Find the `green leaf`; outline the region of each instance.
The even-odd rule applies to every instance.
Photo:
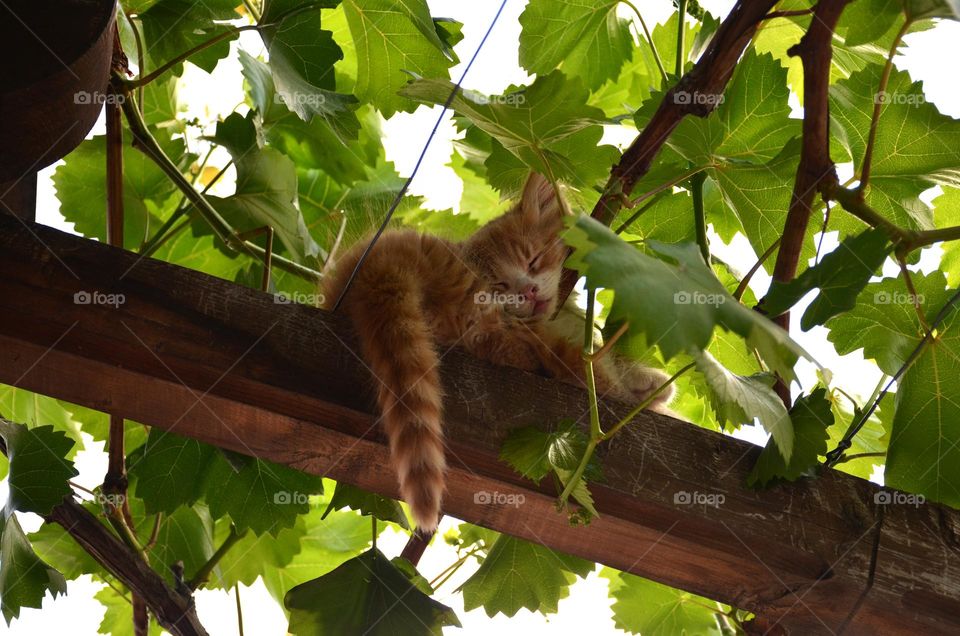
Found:
[[[411,111],[415,105],[397,94],[409,78],[408,72],[420,77],[434,78],[447,77],[449,68],[455,63],[455,59],[440,39],[430,17],[428,6],[424,0],[344,0],[342,6],[355,45],[357,66],[355,94],[364,103],[372,103],[386,118],[398,111]]]
[[[38,556],[45,562],[56,564],[57,568],[66,580],[73,580],[84,574],[102,573],[103,569],[84,548],[79,545],[66,531],[62,526],[53,522],[44,522],[37,531],[29,534],[28,538]],[[87,504],[88,509],[96,504]]]
[[[591,90],[617,75],[625,60],[630,56],[633,44],[628,21],[617,17],[618,2],[613,0],[592,0],[586,3],[567,0],[531,0],[520,17],[521,27],[519,55],[520,64],[530,73],[546,74],[561,65],[565,74],[579,76]]]
[[[233,0],[206,0],[199,2],[192,0],[159,0],[140,15],[144,36],[144,49],[148,57],[148,69],[153,69],[216,36],[230,31],[234,27],[214,22],[238,18],[235,8],[239,4]],[[228,55],[232,36],[189,57],[191,62],[209,73],[215,68],[219,60]],[[172,71],[177,75],[182,74],[183,65],[179,63]]]
[[[304,521],[313,515],[304,515],[297,518],[295,524],[291,527],[282,529],[273,535],[266,533],[259,536],[249,532],[243,535],[221,559],[215,568],[208,585],[228,590],[237,584],[252,586],[261,575],[266,580],[274,572],[278,577],[287,574],[287,568],[293,559],[301,550],[301,541],[307,530]],[[213,537],[214,545],[221,545],[228,535],[231,523],[228,517],[216,522]],[[364,527],[369,538],[369,523],[363,523]]]
[[[37,513],[43,517],[72,493],[68,480],[78,475],[73,462],[65,458],[74,444],[63,432],[54,430],[53,426],[40,426],[29,429],[22,425],[0,418],[0,435],[5,439],[9,464],[9,496],[6,509]]]
[[[933,201],[935,216],[935,223],[937,227],[942,228],[960,225],[960,188],[943,188],[944,192]],[[960,287],[960,241],[949,241],[941,244],[943,253],[939,269],[947,274],[947,282],[950,287]]]
[[[644,334],[648,343],[656,343],[667,361],[682,352],[690,353],[707,348],[717,326],[741,335],[771,368],[789,381],[793,379],[793,366],[800,356],[811,357],[783,331],[769,320],[733,299],[704,262],[697,246],[691,243],[670,245],[648,240],[646,244],[654,253],[670,262],[645,254],[623,241],[600,223],[585,216],[575,221],[563,238],[575,250],[567,265],[586,275],[588,288],[602,287],[615,290],[615,298],[610,317],[615,321],[630,320],[630,332]],[[650,312],[650,306],[676,309]]]
[[[615,600],[612,607],[615,626],[631,634],[640,634],[644,636],[709,635],[721,636],[722,632],[716,615],[724,611],[724,607],[714,601],[626,573],[603,567],[600,574],[610,580],[610,594]]]
[[[103,618],[98,629],[98,633],[113,636],[134,636],[133,621],[133,612],[130,594],[122,595],[110,586],[106,586],[93,596],[105,610]],[[151,618],[148,628],[148,636],[159,636],[164,633],[157,622]]]
[[[546,614],[557,611],[558,601],[569,594],[569,586],[575,581],[577,576],[584,577],[593,569],[594,564],[577,558],[555,552],[544,546],[506,535],[500,535],[479,568],[462,586],[465,611],[482,606],[487,615],[493,617],[499,612],[511,618],[522,608]]]
[[[709,353],[704,352],[696,356],[697,369],[702,374],[711,390],[710,401],[719,421],[736,427],[753,422],[754,418],[758,419],[762,427],[771,434],[777,448],[785,460],[790,461],[793,452],[794,433],[789,414],[778,396],[771,388],[774,378],[767,374],[759,374],[747,377],[732,373],[719,364]]]
[[[749,51],[739,63],[729,86],[722,96],[679,93],[675,99],[686,99],[692,102],[712,100],[721,102],[714,115],[705,119],[685,118],[670,137],[669,145],[686,158],[698,165],[709,162],[749,161],[755,163],[765,163],[777,156],[789,140],[800,134],[799,120],[790,119],[789,90],[786,84],[786,71],[768,54],[759,55]]]
[[[288,158],[273,148],[259,148],[258,136],[251,114],[245,118],[235,113],[218,124],[215,142],[225,147],[234,159],[237,172],[236,192],[228,198],[208,197],[210,201],[236,230],[243,231],[265,226],[272,227],[280,240],[298,263],[318,256],[321,251],[307,229],[303,216],[297,206],[297,177],[295,164]]]
[[[588,93],[576,78],[566,78],[559,70],[540,77],[526,89],[509,89],[504,95],[490,97],[471,91],[459,91],[450,106],[457,114],[465,117],[499,143],[504,157],[495,160],[496,146],[487,161],[490,183],[502,191],[508,186],[519,188],[525,171],[533,170],[582,187],[590,187],[607,175],[618,154],[611,146],[597,146],[602,135],[603,111],[586,105]],[[444,104],[455,86],[446,80],[417,79],[404,88],[400,94],[425,104]],[[513,170],[511,178],[502,178],[503,172]],[[508,164],[511,158],[517,163]]]
[[[321,478],[301,472],[283,465],[254,458],[238,471],[219,456],[210,468],[205,481],[206,500],[210,507],[211,516],[216,520],[228,513],[240,532],[250,528],[258,535],[268,532],[275,536],[281,529],[293,526],[298,515],[306,513],[310,509],[309,496],[323,491]]]
[[[918,302],[928,324],[944,305],[949,297],[944,276],[940,271],[926,275],[913,273],[912,278],[917,295],[916,299],[908,291],[903,281],[897,278],[888,278],[875,283],[868,284],[858,297],[855,308],[828,321],[826,325],[830,330],[828,337],[841,355],[862,349],[865,358],[874,359],[885,374],[895,375],[924,334],[914,306],[914,300]]]
[[[288,592],[283,603],[290,612],[290,634],[309,635],[325,633],[334,634],[368,634],[372,636],[402,634],[416,635],[420,634],[440,636],[444,625],[461,626],[453,611],[423,593],[378,550],[372,549],[347,562],[328,574],[297,586]]]
[[[818,464],[820,456],[825,455],[827,451],[828,429],[834,422],[831,403],[826,397],[827,393],[825,389],[821,388],[798,399],[790,411],[790,417],[795,436],[794,449],[789,461],[785,462],[773,438],[762,451],[747,480],[749,486],[765,486],[773,479],[778,478],[793,481],[804,475],[810,475]]]
[[[354,113],[358,103],[355,97],[335,92],[334,64],[343,57],[343,52],[334,40],[331,32],[321,28],[321,4],[312,9],[302,10],[300,0],[266,0],[260,24],[276,24],[262,29],[260,33],[269,53],[269,65],[278,98],[304,121],[309,121],[316,115],[322,118],[334,133],[342,140],[357,138],[359,124]]]
[[[153,427],[136,462],[129,465],[129,475],[135,482],[136,496],[143,500],[147,514],[159,512],[171,513],[180,506],[191,505],[201,497],[203,492],[203,477],[213,458],[214,448],[206,444]]]
[[[373,493],[368,492],[344,482],[337,482],[333,497],[320,519],[325,519],[334,510],[348,508],[359,511],[362,515],[375,517],[379,520],[396,523],[405,529],[411,530],[407,517],[399,503],[395,500]]]
[[[846,33],[844,40],[846,46],[851,47],[874,42],[890,30],[902,15],[902,0],[861,0],[850,4],[842,13],[837,30]]]
[[[801,328],[808,332],[812,327],[823,324],[826,320],[853,308],[858,294],[863,290],[876,270],[881,267],[887,256],[894,249],[885,230],[874,228],[843,240],[836,250],[828,254],[816,265],[806,270],[798,277],[787,283],[774,282],[764,301],[764,309],[769,316],[777,316],[787,310],[815,287],[820,290],[817,296],[806,309],[801,320]]]
[[[884,476],[887,485],[926,497],[960,509],[960,447],[956,444],[960,436],[960,370],[960,321],[955,304],[947,317],[938,329],[939,337],[928,343],[923,352],[900,379],[896,396],[896,406]]]
[[[830,108],[834,134],[852,156],[858,175],[861,171],[875,99],[881,100],[883,104],[875,143],[866,203],[899,225],[917,229],[932,228],[930,209],[918,199],[921,192],[935,184],[960,186],[960,122],[942,114],[927,99],[919,82],[912,82],[907,72],[893,70],[884,95],[876,95],[882,71],[880,64],[871,64],[831,87]],[[858,221],[851,221],[839,228],[849,232],[851,227],[862,226]]]
[[[14,618],[19,617],[21,608],[40,608],[47,590],[54,596],[66,594],[66,581],[58,571],[48,565],[37,556],[23,532],[15,514],[0,514],[0,583],[0,608],[8,626]],[[14,493],[11,487],[11,498]]]
[[[746,236],[757,255],[761,254],[782,237],[784,219],[789,207],[799,156],[799,142],[789,142],[774,159],[762,164],[732,162],[720,164],[707,172],[708,178],[703,189],[708,218],[724,241],[730,242],[739,230]],[[810,222],[801,247],[800,262],[805,263],[815,255],[814,233],[819,231],[820,223]],[[776,259],[767,259],[763,267],[771,272]],[[818,218],[820,204],[814,204],[814,218]]]
[[[267,567],[263,574],[264,584],[275,599],[281,604],[286,593],[295,586],[328,573],[368,549],[371,541],[371,525],[370,520],[352,511],[333,511],[322,520],[318,514],[309,514],[298,518],[297,527],[302,527],[299,542],[300,549],[281,567]],[[386,525],[378,524],[378,532]]]
[[[175,582],[171,568],[177,561],[182,561],[186,575],[191,576],[199,570],[214,553],[215,547],[212,541],[213,523],[205,506],[196,506],[192,508],[180,507],[171,514],[165,514],[161,521],[157,535],[157,541],[150,553],[151,564],[171,585]],[[139,513],[134,509],[134,516],[140,520],[137,527],[137,534],[141,537],[149,537],[153,528],[154,516]],[[136,500],[131,500],[132,507],[137,508],[134,504]]]
[[[901,0],[907,13],[912,19],[918,19],[944,18],[957,20],[960,19],[960,2],[957,0]]]
[[[41,425],[49,425],[67,435],[75,444],[66,457],[73,458],[77,451],[84,449],[81,433],[81,422],[74,417],[70,408],[80,408],[52,398],[7,385],[0,385],[0,414],[15,422],[20,422],[31,428]]]
[[[106,241],[106,150],[105,136],[96,136],[84,141],[65,158],[65,163],[57,167],[52,178],[61,212],[66,221],[73,223],[75,231],[86,237]],[[124,246],[136,247],[144,240],[149,228],[158,228],[160,223],[158,214],[164,204],[175,192],[175,187],[168,177],[142,153],[126,143],[123,149],[123,166]],[[185,153],[184,142],[180,139],[162,143],[169,157],[191,159]]]
[[[522,475],[537,483],[551,471],[563,471],[571,473],[577,468],[586,448],[588,436],[571,420],[565,420],[553,431],[547,431],[534,427],[523,427],[512,430],[502,444],[500,458]],[[584,476],[589,479],[598,479],[601,473],[600,465],[593,459],[588,464]]]

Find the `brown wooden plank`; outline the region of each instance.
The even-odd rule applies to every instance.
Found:
[[[757,450],[752,445],[662,416],[642,415],[630,431],[603,449],[605,482],[592,487],[601,517],[586,527],[573,527],[553,509],[553,489],[528,483],[497,459],[500,442],[510,429],[533,424],[547,427],[566,417],[586,420],[585,395],[571,387],[513,369],[494,367],[452,350],[442,360],[450,471],[445,513],[757,612],[760,626],[778,623],[798,633],[836,633],[864,590],[882,517],[875,582],[846,633],[946,633],[960,629],[960,517],[955,510],[933,505],[878,507],[873,484],[831,470],[816,480],[759,492],[743,487]],[[368,373],[355,353],[349,327],[341,317],[308,307],[276,303],[270,295],[43,227],[0,216],[0,381],[105,411],[396,497],[398,488],[377,426]],[[477,492],[522,494],[526,501],[518,507],[475,504]],[[124,294],[124,304],[75,304],[75,293]],[[683,493],[724,496],[721,506],[686,505],[674,501]],[[624,412],[624,406],[606,402],[601,409],[606,426]]]

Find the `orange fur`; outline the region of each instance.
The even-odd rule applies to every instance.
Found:
[[[543,373],[582,386],[583,368],[580,347],[550,328],[548,319],[554,313],[565,249],[558,235],[562,227],[562,208],[553,188],[541,175],[529,177],[520,202],[509,212],[486,225],[462,244],[408,230],[387,231],[374,246],[345,296],[342,306],[353,321],[365,360],[378,381],[378,399],[402,493],[421,531],[436,529],[444,486],[445,459],[442,426],[442,393],[438,371],[439,355],[454,345],[491,362]],[[646,387],[663,374],[645,368],[638,382],[623,382],[616,364],[603,364],[596,367],[598,392],[627,400],[638,397],[631,385]],[[368,241],[361,241],[339,259],[334,272],[325,282],[324,296],[331,302],[338,298]],[[668,394],[656,403],[665,404]]]

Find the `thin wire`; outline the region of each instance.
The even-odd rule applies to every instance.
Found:
[[[418,171],[429,147],[452,102],[461,88],[462,84],[470,69],[487,40],[505,7],[507,0],[502,1],[488,28],[446,101],[440,114],[422,150],[410,176],[405,180],[404,184],[393,201],[384,219],[352,271],[333,308],[333,312],[337,311],[356,276],[373,247],[384,231]]]

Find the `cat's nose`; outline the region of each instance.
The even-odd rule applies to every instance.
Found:
[[[524,299],[530,302],[533,302],[537,300],[537,295],[539,288],[536,284],[530,283],[523,287],[520,292]]]

